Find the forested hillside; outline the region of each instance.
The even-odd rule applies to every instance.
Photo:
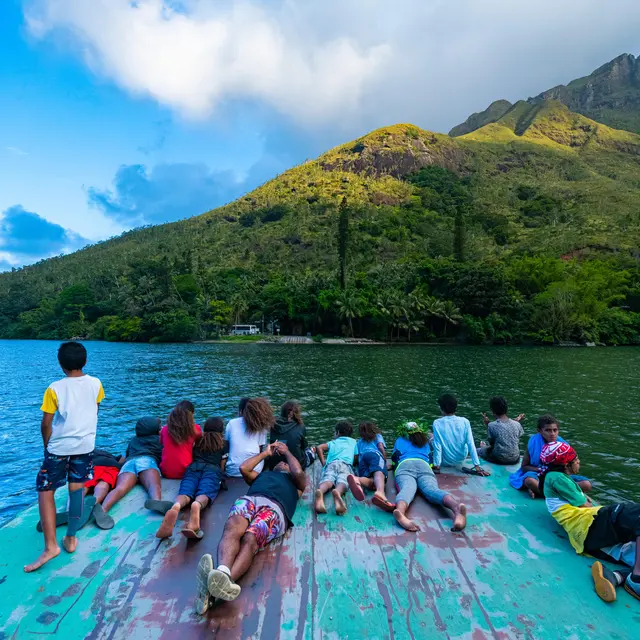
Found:
[[[404,125],[383,128],[291,170],[230,205],[181,222],[136,230],[68,256],[56,258],[0,276],[0,336],[14,338],[65,338],[74,336],[131,341],[179,341],[214,337],[231,323],[277,319],[283,333],[348,334],[397,340],[458,339],[476,343],[549,342],[572,340],[625,344],[640,343],[640,136],[610,128],[572,112],[558,101],[513,104],[498,120],[456,139]]]

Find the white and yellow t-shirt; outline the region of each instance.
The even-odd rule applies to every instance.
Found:
[[[98,410],[98,405],[104,398],[104,391],[100,379],[85,374],[78,377],[67,377],[51,384],[44,394],[41,410],[46,413],[55,414],[52,426],[52,434],[47,447],[51,454],[63,456],[87,454],[94,450],[97,426]]]

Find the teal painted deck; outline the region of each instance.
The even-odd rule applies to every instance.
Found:
[[[207,534],[202,541],[188,542],[178,534],[167,543],[153,537],[161,518],[143,510],[144,493],[138,488],[112,512],[118,524],[108,533],[89,525],[81,531],[79,551],[72,557],[65,553],[35,574],[25,575],[21,568],[39,554],[43,541],[35,529],[37,509],[32,508],[0,530],[0,638],[60,637],[65,640],[121,638],[138,639],[208,638],[231,639],[344,639],[493,638],[638,638],[640,633],[640,604],[621,590],[616,603],[607,606],[593,593],[588,558],[577,556],[541,501],[533,502],[507,485],[507,469],[493,467],[494,476],[487,479],[457,475],[440,477],[441,484],[467,503],[471,515],[465,534],[451,534],[450,521],[419,498],[410,512],[424,528],[418,535],[402,531],[388,514],[348,497],[349,513],[343,519],[331,514],[316,518],[308,505],[320,470],[316,464],[315,475],[295,515],[296,526],[285,540],[259,554],[250,573],[242,580],[243,591],[237,602],[220,604],[204,620],[192,614],[194,572],[201,553],[214,553],[231,502],[243,492],[244,484],[235,481],[206,514],[204,525]],[[165,481],[165,495],[172,498],[178,483]]]

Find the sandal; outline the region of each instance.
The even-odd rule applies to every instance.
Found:
[[[387,500],[383,500],[377,496],[375,494],[372,500],[372,504],[376,506],[386,512],[391,513],[396,509],[396,505]]]
[[[608,603],[616,601],[616,587],[617,581],[612,571],[607,568],[600,561],[595,561],[591,568],[591,572],[593,579],[596,592],[599,597],[604,601]]]
[[[195,539],[199,540],[203,538],[205,532],[201,529],[196,530],[190,529],[184,528],[186,529],[182,529],[182,533],[186,539]]]
[[[347,482],[352,494],[357,501],[362,502],[365,500],[365,496],[364,491],[358,479],[352,474],[347,475]]]

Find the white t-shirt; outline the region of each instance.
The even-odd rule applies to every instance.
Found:
[[[225,429],[225,438],[229,443],[229,453],[226,465],[226,475],[233,477],[241,477],[240,469],[240,465],[250,458],[260,453],[260,447],[267,444],[267,431],[261,433],[253,434],[247,433],[245,422],[243,416],[230,420]],[[262,471],[263,463],[260,463],[255,469],[258,473]]]
[[[52,454],[62,456],[79,455],[92,452],[95,447],[98,413],[98,405],[104,398],[104,391],[100,379],[85,374],[78,377],[66,377],[51,384],[45,392],[41,408],[43,412],[54,414],[52,426],[52,434],[47,447],[48,451]]]

